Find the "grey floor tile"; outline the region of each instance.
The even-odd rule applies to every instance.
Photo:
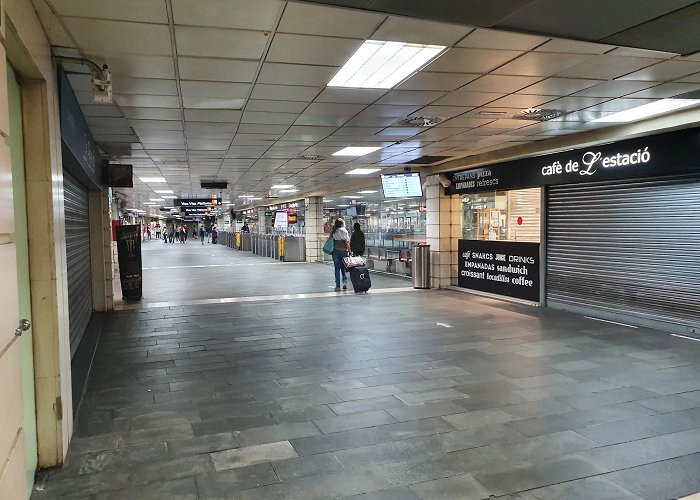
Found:
[[[592,499],[599,500],[641,500],[638,496],[626,489],[607,479],[603,476],[597,476],[563,483],[528,491],[532,496],[540,500],[588,500]]]
[[[411,490],[418,495],[419,498],[427,500],[450,499],[477,500],[481,500],[489,497],[489,491],[485,488],[470,474],[466,474],[412,485]]]
[[[432,417],[455,414],[464,412],[464,407],[458,405],[453,402],[449,401],[447,402],[427,403],[422,405],[408,406],[397,408],[392,408],[385,410],[399,421],[404,421],[415,420]]]
[[[293,439],[319,435],[321,433],[317,427],[311,422],[301,422],[297,423],[289,423],[250,429],[238,432],[238,438],[241,446],[243,447],[261,444],[270,443]]]
[[[387,431],[392,427],[392,425],[386,426],[374,427],[330,434],[290,440],[291,444],[300,456],[310,455],[375,444],[382,442],[386,442],[392,439]]]
[[[333,454],[329,453],[306,456],[277,461],[272,464],[278,477],[284,482],[295,479],[313,476],[319,476],[336,473],[342,471],[344,467]]]
[[[324,434],[328,434],[332,433],[377,426],[396,422],[396,419],[384,410],[375,411],[341,416],[325,419],[315,420],[314,423]]]
[[[246,447],[232,450],[228,450],[212,453],[211,456],[216,471],[245,467],[251,465],[297,457],[297,453],[288,441],[264,444]]]
[[[358,495],[354,495],[350,497],[344,497],[344,499],[351,500],[419,500],[420,498],[408,488],[392,488],[390,489]]]
[[[338,415],[344,415],[391,408],[395,408],[405,406],[405,403],[401,401],[392,395],[393,396],[388,396],[338,403],[329,405],[329,408]]]
[[[281,483],[270,463],[264,463],[240,468],[222,471],[214,473],[195,475],[197,490],[199,494],[199,498],[211,500],[218,499],[222,500],[232,498],[236,491],[246,489],[255,488],[272,484]]]
[[[196,500],[199,498],[193,477],[188,477],[174,480],[159,481],[143,486],[124,489],[117,491],[102,493],[95,496],[95,500],[131,500],[135,499],[144,500],[161,500],[165,498],[175,500]]]
[[[484,427],[516,420],[518,418],[501,410],[477,410],[468,412],[455,414],[441,417],[456,428],[462,430],[472,429],[480,427]]]

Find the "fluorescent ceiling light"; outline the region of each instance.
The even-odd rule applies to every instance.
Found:
[[[166,182],[165,178],[163,177],[144,177],[139,179],[145,183],[162,183]]]
[[[366,175],[374,173],[380,170],[379,168],[359,168],[352,170],[345,173],[345,175]]]
[[[165,200],[161,198],[150,198],[149,200],[152,202],[164,202]]]
[[[175,192],[172,190],[156,190],[155,193],[160,194],[172,194]]]
[[[420,69],[439,55],[447,47],[436,45],[414,44],[410,43],[372,40],[366,40],[329,82],[327,86],[334,87],[375,88],[388,89],[393,87]]]
[[[300,191],[297,189],[283,189],[278,192],[280,193],[294,193]]]
[[[254,197],[250,198],[251,201],[255,201],[262,200],[262,198],[260,197]]]
[[[240,195],[239,198],[254,198],[254,196],[252,195]]]
[[[324,203],[328,203],[334,201],[331,199],[324,199],[322,200]]]
[[[360,199],[365,197],[363,196],[345,195],[343,196],[341,196],[341,198],[352,199]]]
[[[295,186],[291,185],[274,185],[270,187],[272,188],[270,189],[285,189],[292,188]]]
[[[163,197],[161,198],[168,199],[173,199],[177,198],[177,196],[173,194],[169,195],[165,194],[161,196]]]
[[[369,194],[376,193],[379,191],[375,190],[364,190],[362,191],[358,191],[359,194]]]
[[[150,202],[145,202],[142,204],[147,205],[155,205],[158,203]]]
[[[672,111],[700,104],[700,99],[677,99],[669,98],[656,101],[624,111],[615,113],[599,118],[592,120],[592,123],[625,123],[639,120],[666,113]]]
[[[336,152],[331,155],[335,156],[363,156],[378,150],[381,149],[381,145],[377,147],[347,147]]]
[[[338,204],[337,207],[342,207],[342,208],[351,206],[348,204]]]

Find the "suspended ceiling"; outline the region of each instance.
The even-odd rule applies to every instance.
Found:
[[[262,0],[33,0],[57,55],[88,57],[99,64],[108,64],[113,73],[114,105],[93,104],[87,67],[65,65],[96,142],[110,160],[133,164],[136,177],[164,176],[168,184],[145,184],[136,179],[134,190],[129,193],[131,208],[145,208],[141,203],[157,197],[153,189],[171,189],[179,196],[206,196],[212,192],[199,189],[200,180],[229,181],[223,197],[242,207],[241,195],[268,196],[275,184],[292,184],[301,194],[313,192],[339,192],[350,178],[342,174],[357,167],[393,168],[426,155],[463,157],[603,127],[591,119],[663,98],[700,90],[700,56],[512,32],[309,3]],[[448,45],[444,55],[392,90],[326,88],[327,83],[365,38]],[[510,119],[512,115],[528,107],[544,107],[567,112],[560,118],[545,122]],[[409,9],[419,2],[346,2],[361,8],[391,5],[399,14],[426,15]],[[442,123],[430,128],[396,126],[395,121],[412,116],[442,117]],[[381,146],[381,150],[359,158],[333,157],[332,153],[347,146]],[[566,19],[565,1],[549,3],[548,19]],[[437,2],[444,6],[469,4],[485,16],[494,10],[484,2]],[[504,2],[512,7],[541,8],[545,2]],[[648,15],[659,2],[635,2]],[[668,8],[696,2],[663,1]],[[434,9],[444,17],[452,10]]]

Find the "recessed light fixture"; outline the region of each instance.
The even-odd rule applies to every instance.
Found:
[[[155,205],[158,203],[152,202],[145,202],[142,204],[147,205]]]
[[[375,190],[364,190],[362,191],[358,191],[359,194],[369,194],[376,193],[379,191]]]
[[[346,208],[344,207],[348,207],[351,205],[347,204],[338,204],[337,207]]]
[[[254,198],[254,196],[252,195],[240,195],[239,198]]]
[[[434,59],[445,50],[445,46],[374,40],[366,40],[334,76],[328,84],[329,87],[377,88],[388,89],[393,87]]]
[[[295,186],[291,185],[274,185],[270,187],[272,188],[270,189],[285,189],[292,188]]]
[[[149,200],[152,202],[164,202],[165,200],[161,198],[150,198]]]
[[[166,194],[162,195],[162,198],[167,199],[173,199],[177,198],[177,196],[173,194],[167,195],[169,194]]]
[[[347,172],[345,172],[345,175],[366,175],[374,173],[380,170],[379,168],[358,168]]]
[[[700,104],[700,99],[679,99],[670,98],[663,99],[647,104],[592,120],[593,123],[624,123],[636,121],[662,114],[672,111]]]
[[[366,155],[378,150],[381,149],[381,145],[377,147],[347,147],[338,151],[332,154],[335,156],[354,156],[358,157]]]
[[[364,198],[364,196],[346,195],[342,196],[341,197],[341,198],[350,199],[359,199]]]
[[[253,197],[248,199],[252,200],[250,201],[255,201],[262,200],[262,198],[260,197]]]
[[[155,190],[155,193],[160,194],[172,194],[175,192],[172,190]]]
[[[300,191],[297,189],[283,189],[278,192],[280,193],[294,193]]]
[[[145,183],[163,183],[167,182],[164,177],[144,177],[139,179]]]

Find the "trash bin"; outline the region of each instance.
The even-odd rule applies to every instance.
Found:
[[[419,289],[428,289],[431,287],[430,262],[430,245],[420,244],[413,247],[412,254],[413,287]]]

